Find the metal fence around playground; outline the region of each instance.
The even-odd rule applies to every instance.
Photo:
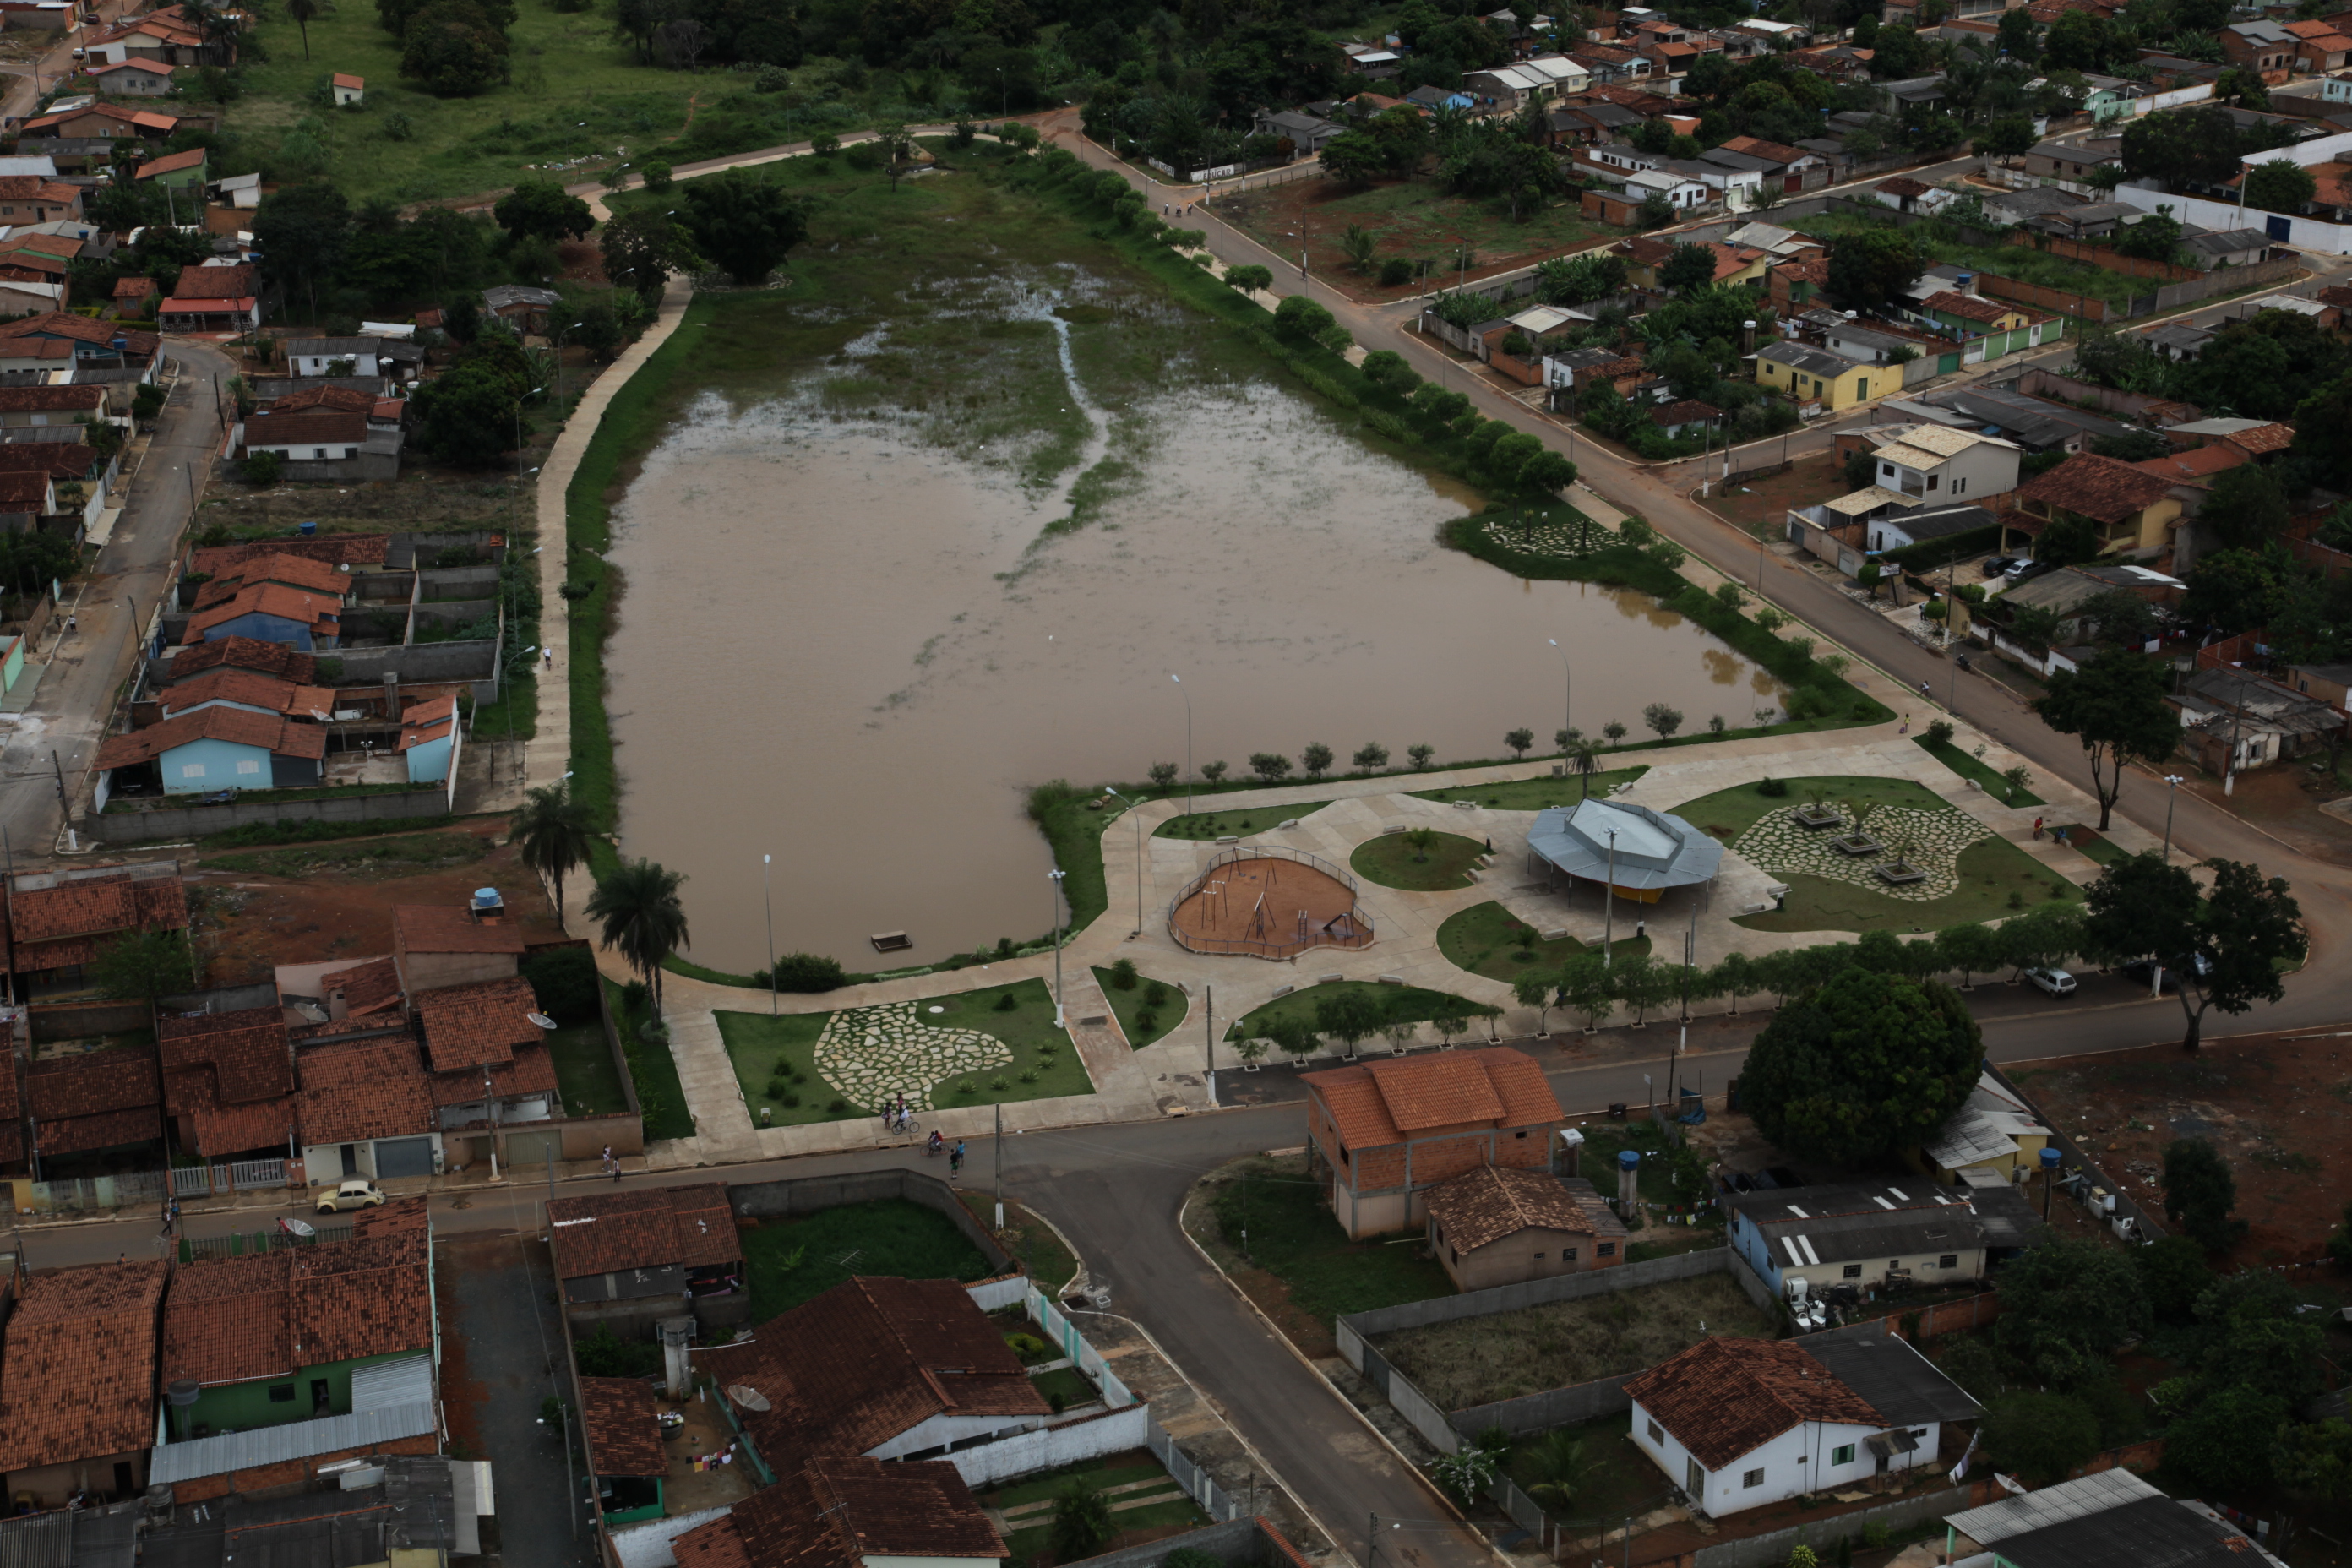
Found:
[[[1223,849],[1172,898],[1165,911],[1166,927],[1172,940],[1187,950],[1210,954],[1241,954],[1280,960],[1319,946],[1357,949],[1371,945],[1375,934],[1373,923],[1356,901],[1360,887],[1355,876],[1308,852],[1277,846]],[[1304,865],[1339,883],[1349,895],[1350,906],[1344,913],[1318,926],[1308,923],[1302,910],[1293,929],[1285,933],[1270,924],[1263,934],[1234,939],[1183,931],[1176,916],[1185,903],[1216,883],[1218,870],[1251,859],[1280,859]]]

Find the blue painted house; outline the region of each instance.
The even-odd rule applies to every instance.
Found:
[[[453,773],[460,742],[454,697],[446,697],[416,704],[404,713],[399,748],[407,763],[407,779],[412,784],[446,782]]]
[[[225,602],[202,609],[190,618],[185,641],[191,643],[241,637],[310,651],[339,647],[341,596],[271,582],[262,582],[243,587]]]
[[[94,764],[106,778],[109,795],[124,791],[189,795],[229,789],[266,789],[312,786],[320,784],[327,731],[321,726],[221,703],[203,708],[105,742]]]

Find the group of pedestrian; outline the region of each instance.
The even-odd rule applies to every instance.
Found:
[[[886,1131],[904,1132],[912,1130],[911,1111],[902,1092],[893,1100],[887,1100],[883,1108],[883,1117]]]
[[[603,1150],[602,1157],[604,1167],[616,1184],[620,1181],[622,1173],[620,1163],[610,1145],[605,1145]]]

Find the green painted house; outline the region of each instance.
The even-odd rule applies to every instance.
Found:
[[[581,1377],[578,1381],[582,1422],[600,1509],[607,1527],[664,1517],[665,1482],[668,1461],[653,1390],[643,1379]]]
[[[420,1202],[366,1213],[349,1239],[274,1249],[249,1256],[184,1263],[175,1270],[163,1316],[163,1367],[169,1413],[168,1441],[177,1443],[334,1417],[433,1400],[439,1350],[428,1232]]]

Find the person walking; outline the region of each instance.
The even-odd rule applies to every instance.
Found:
[[[2042,837],[2043,824],[2043,818],[2038,816],[2034,820],[2032,826],[2032,838],[2038,842]]]
[[[965,1157],[965,1142],[960,1139],[951,1150],[950,1157],[951,1174],[959,1173]]]

